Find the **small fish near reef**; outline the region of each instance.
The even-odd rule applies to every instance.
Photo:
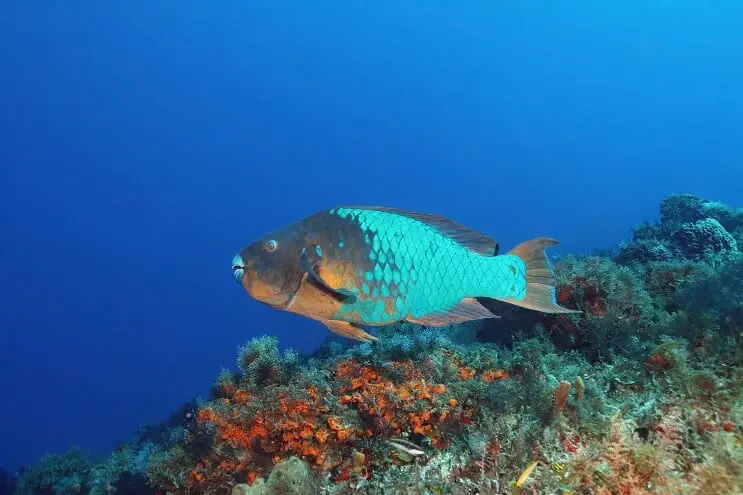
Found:
[[[463,226],[441,216],[380,207],[345,207],[325,210],[272,233],[244,248],[232,261],[233,275],[251,297],[274,308],[298,314],[322,322],[334,333],[364,342],[377,339],[362,328],[388,325],[403,321],[432,326],[441,326],[497,316],[480,302],[491,299],[546,313],[568,313],[577,312],[557,305],[555,298],[555,277],[545,252],[546,247],[558,242],[543,236],[524,242],[505,254],[498,254],[499,244],[491,237]]]

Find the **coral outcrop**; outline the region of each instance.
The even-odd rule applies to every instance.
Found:
[[[653,224],[643,224],[635,228],[632,239],[620,247],[616,261],[622,264],[645,263],[656,261],[670,261],[676,259],[703,260],[722,254],[738,254],[738,244],[743,238],[743,209],[734,209],[724,204],[688,194],[677,194],[663,200],[660,207],[660,222]]]

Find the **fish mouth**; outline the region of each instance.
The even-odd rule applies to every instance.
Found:
[[[239,254],[233,257],[232,261],[232,265],[233,277],[241,284],[245,273],[245,262]]]

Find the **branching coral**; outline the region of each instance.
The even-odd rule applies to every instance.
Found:
[[[609,359],[616,354],[629,354],[637,352],[642,348],[642,341],[652,330],[656,318],[651,295],[645,290],[641,276],[637,270],[617,264],[604,258],[592,257],[580,259],[569,256],[557,266],[558,283],[557,300],[562,306],[582,310],[582,314],[543,317],[543,325],[553,336],[558,345],[570,348],[579,348],[592,360]]]
[[[263,336],[252,340],[247,344],[239,349],[238,358],[238,367],[242,374],[242,379],[246,381],[247,385],[254,387],[270,383],[287,383],[298,369],[299,363],[299,355],[292,350],[286,350],[283,354],[279,352],[277,338],[270,336]]]
[[[658,444],[654,445],[643,443],[635,432],[636,427],[633,423],[623,421],[617,416],[611,424],[609,433],[605,441],[599,445],[577,449],[575,455],[570,461],[566,471],[565,478],[582,493],[613,495],[642,495],[655,493],[668,482],[668,478],[674,474],[674,468],[672,464],[671,446]]]
[[[678,309],[676,298],[679,288],[686,278],[696,273],[699,269],[696,264],[686,261],[672,261],[668,262],[656,262],[645,264],[643,280],[646,289],[653,299],[653,304],[660,310],[671,313]]]
[[[682,308],[699,313],[708,313],[723,319],[734,314],[743,304],[741,296],[743,292],[743,255],[737,255],[723,261],[714,266],[706,266],[702,269],[696,270],[693,276],[685,279],[679,288],[676,301]]]
[[[70,494],[87,493],[90,488],[91,481],[90,477],[92,465],[87,455],[79,449],[74,448],[64,454],[56,454],[43,456],[32,469],[26,471],[19,477],[16,490],[20,494],[50,493],[55,494]]]

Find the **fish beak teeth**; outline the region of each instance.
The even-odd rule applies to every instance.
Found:
[[[235,255],[232,260],[232,265],[233,275],[238,282],[242,282],[243,277],[245,272],[245,263],[240,255]]]

